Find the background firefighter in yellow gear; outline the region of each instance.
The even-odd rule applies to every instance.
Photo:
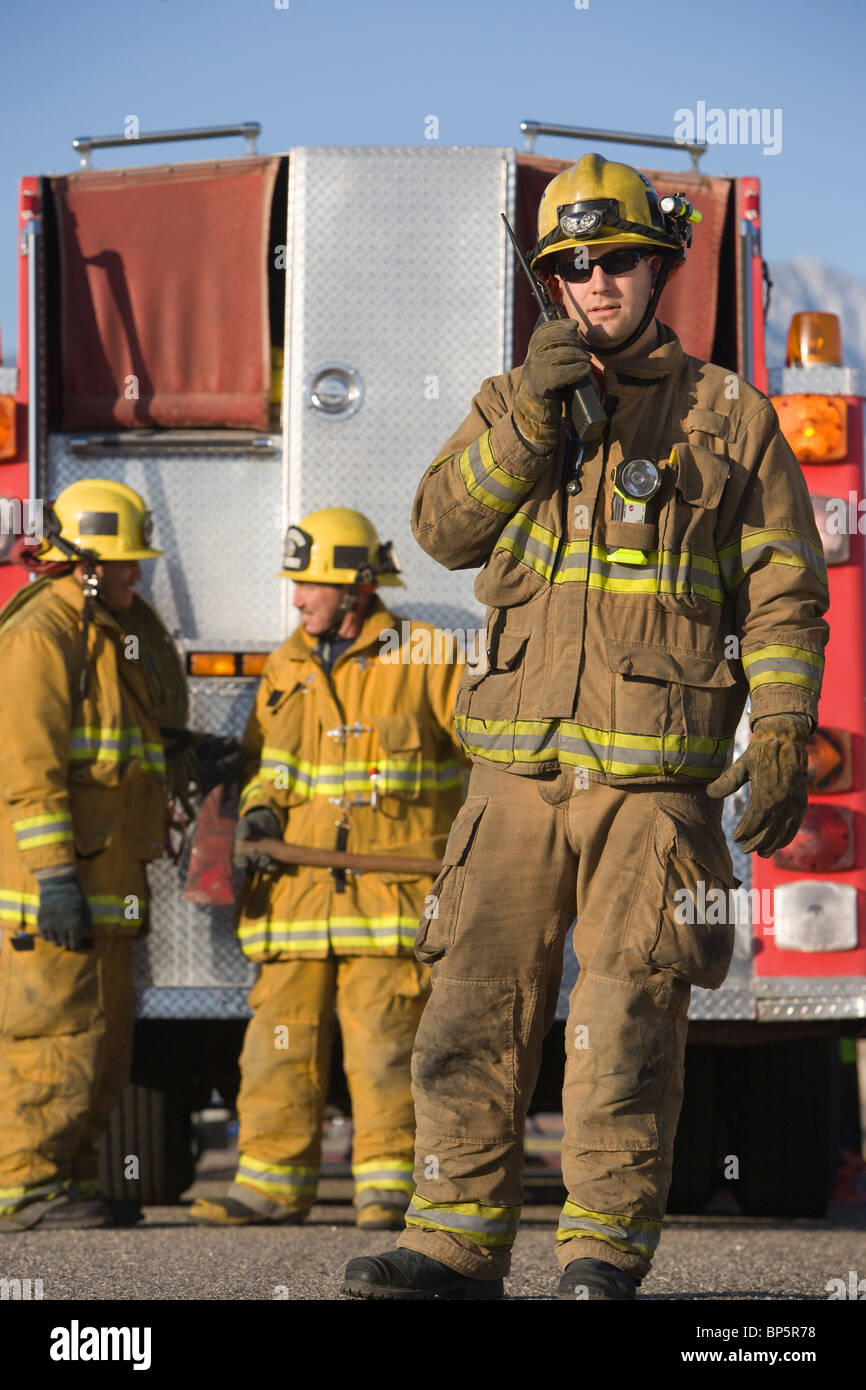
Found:
[[[142,560],[162,554],[150,545],[150,516],[141,497],[121,482],[85,479],[67,487],[56,500],[54,542],[40,551],[38,562],[51,577],[14,596],[0,622],[0,921],[0,1232],[38,1225],[100,1226],[113,1223],[109,1209],[98,1193],[96,1143],[128,1078],[133,1024],[131,954],[133,939],[143,930],[147,909],[146,863],[162,854],[165,828],[165,764],[157,711],[145,666],[163,673],[161,686],[173,723],[185,719],[185,688],[174,647],[153,611],[134,592]],[[156,644],[129,640],[136,627],[158,638]]]
[[[353,1171],[358,1225],[382,1229],[400,1226],[412,1190],[414,1122],[409,1073],[413,1039],[428,992],[428,971],[413,958],[413,941],[433,879],[412,873],[349,873],[325,868],[280,866],[259,854],[257,871],[245,894],[238,933],[246,955],[264,965],[248,1000],[253,1010],[241,1058],[239,1161],[235,1180],[222,1202],[197,1201],[192,1216],[222,1224],[301,1220],[315,1200],[336,1000],[353,1113]],[[295,580],[293,599],[302,623],[286,643],[269,657],[243,743],[251,758],[251,777],[242,794],[238,836],[246,840],[269,836],[323,849],[439,858],[462,797],[462,758],[452,731],[453,702],[462,667],[434,628],[392,616],[375,594],[375,586],[402,586],[389,546],[380,544],[373,525],[359,512],[338,508],[315,511],[288,532],[284,576]]]
[[[816,719],[827,630],[827,576],[808,491],[770,402],[744,380],[731,400],[726,369],[689,357],[654,312],[666,275],[685,258],[694,215],[685,199],[661,200],[640,172],[590,153],[550,182],[540,205],[534,265],[567,315],[536,326],[522,367],[483,382],[468,416],[423,477],[414,503],[413,532],[425,550],[450,569],[482,565],[475,592],[489,607],[488,669],[461,682],[454,724],[475,765],[436,886],[439,916],[421,925],[415,952],[432,966],[433,988],[413,1052],[417,1186],[396,1251],[349,1262],[343,1292],[367,1298],[500,1298],[520,1215],[523,1125],[538,1072],[541,1042],[554,1017],[564,936],[576,910],[575,947],[580,967],[567,1021],[562,1162],[567,1194],[557,1233],[561,1299],[630,1300],[650,1268],[664,1216],[680,1105],[690,986],[720,987],[730,964],[735,925],[676,908],[734,885],[718,800],[751,779],[751,807],[734,833],[745,849],[769,856],[794,837],[806,808],[806,742]],[[574,394],[595,385],[608,418],[603,434],[579,441],[570,429]],[[746,754],[724,771],[747,693],[754,736]],[[424,1171],[427,1154],[439,1156],[436,1176]]]

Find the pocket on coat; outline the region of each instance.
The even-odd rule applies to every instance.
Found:
[[[457,699],[457,713],[470,715],[474,718],[513,720],[517,715],[524,674],[524,656],[529,633],[502,632],[491,638],[488,650],[488,665],[479,677],[464,677]]]
[[[407,714],[377,717],[373,720],[378,742],[384,754],[378,787],[379,795],[397,797],[403,800],[415,800],[420,796],[422,779],[422,742],[421,727],[416,715]]]
[[[728,693],[738,682],[724,654],[664,648],[607,638],[605,648],[612,685],[613,728],[619,733],[662,740],[656,762],[657,770],[668,776],[677,773],[686,760],[685,736],[722,739],[729,707]],[[648,771],[653,765],[652,757],[646,754]]]
[[[0,967],[0,1031],[3,1035],[20,1039],[75,1034],[93,1027],[104,1012],[98,955],[95,948],[73,952],[52,945],[36,935],[32,951],[14,951],[9,936],[4,934]]]
[[[689,825],[660,807],[656,809],[656,848],[663,867],[663,898],[647,959],[653,967],[673,973],[691,984],[716,990],[724,982],[730,965],[735,939],[736,900],[731,891],[737,887],[730,856],[720,825],[709,819]]]
[[[660,518],[659,529],[662,558],[661,579],[657,600],[668,612],[693,617],[721,603],[724,596],[716,552],[715,533],[717,510],[730,474],[730,461],[695,443],[680,443],[672,451],[671,462],[676,472],[673,490]]]
[[[467,865],[476,833],[488,801],[487,797],[468,796],[454,820],[443,857],[443,865],[427,896],[415,941],[414,949],[417,960],[429,965],[440,959],[454,942]]]

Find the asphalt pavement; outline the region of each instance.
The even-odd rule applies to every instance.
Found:
[[[392,1233],[360,1233],[354,1227],[350,1182],[330,1177],[320,1184],[320,1201],[303,1227],[214,1229],[189,1221],[188,1202],[195,1196],[220,1196],[230,1174],[215,1168],[195,1183],[180,1206],[147,1208],[144,1222],[132,1227],[91,1231],[34,1231],[0,1237],[0,1279],[41,1279],[43,1300],[337,1300],[344,1264],[355,1255],[377,1253],[394,1245]],[[701,1217],[668,1217],[652,1272],[641,1286],[639,1299],[708,1301],[827,1300],[835,1278],[849,1285],[852,1270],[864,1283],[861,1293],[866,1296],[866,1206],[832,1207],[826,1220],[753,1219],[723,1212]],[[559,1205],[542,1194],[542,1202],[526,1206],[505,1291],[512,1301],[553,1299],[559,1272],[552,1250]]]

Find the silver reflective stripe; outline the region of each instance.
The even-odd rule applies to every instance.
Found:
[[[49,837],[55,838],[63,834],[72,833],[72,822],[70,818],[61,819],[48,821],[42,824],[25,829],[15,831],[17,841],[22,844],[31,839]]]
[[[405,1211],[408,1203],[408,1195],[405,1191],[391,1190],[384,1188],[366,1188],[356,1192],[354,1207],[360,1209],[375,1204],[393,1206]]]
[[[631,1245],[653,1249],[657,1246],[661,1232],[653,1232],[642,1227],[628,1228],[606,1224],[588,1217],[573,1217],[562,1214],[559,1221],[559,1230],[582,1230]]]
[[[461,472],[466,483],[465,469],[469,472],[479,490],[487,493],[505,503],[515,503],[534,485],[532,480],[523,479],[515,475],[511,475],[497,463],[490,448],[488,431],[486,435],[475,441],[464,451],[460,458]],[[482,450],[483,441],[490,459],[490,467],[485,463]],[[497,478],[493,470],[497,470],[504,476]]]
[[[814,664],[806,661],[801,661],[788,657],[777,657],[765,658],[748,664],[747,673],[749,679],[758,674],[765,671],[780,671],[800,674],[808,677],[813,680],[817,680],[821,673],[823,663],[816,653],[816,660]]]
[[[238,1166],[237,1175],[259,1184],[271,1184],[281,1187],[295,1187],[309,1190],[316,1187],[317,1179],[317,1173],[293,1174],[269,1172],[264,1172],[248,1167],[241,1162]]]
[[[408,1214],[423,1220],[426,1224],[439,1225],[444,1227],[493,1234],[507,1234],[517,1230],[517,1220],[485,1218],[475,1215],[455,1212],[451,1210],[443,1210],[437,1214],[437,1208],[417,1208],[413,1200],[408,1207]]]
[[[353,1176],[356,1182],[371,1182],[383,1185],[389,1180],[396,1182],[412,1182],[413,1169],[410,1164],[405,1167],[367,1171],[353,1169]]]
[[[304,944],[316,946],[326,946],[329,940],[327,926],[321,929],[302,932],[293,932],[276,928],[266,929],[257,933],[248,935],[241,929],[240,938],[242,946],[262,945],[266,946],[277,945],[281,943],[292,944]]]

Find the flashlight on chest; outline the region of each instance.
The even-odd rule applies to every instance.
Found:
[[[611,510],[611,520],[637,524],[646,522],[649,518],[650,505],[659,492],[661,485],[661,475],[657,466],[648,459],[637,458],[623,461],[614,468],[612,475],[614,494]]]
[[[623,461],[614,468],[611,475],[614,487],[610,518],[612,522],[640,525],[650,522],[655,509],[654,500],[660,491],[662,479],[659,468],[650,459],[634,458]],[[646,564],[647,558],[644,549],[619,547],[610,553],[608,558],[614,562],[628,564]]]

